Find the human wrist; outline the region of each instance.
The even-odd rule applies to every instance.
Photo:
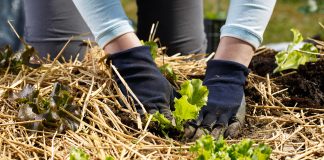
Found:
[[[140,41],[137,36],[136,36],[134,32],[128,32],[130,33],[126,33],[114,39],[106,45],[105,44],[104,48],[103,48],[106,54],[114,54],[120,52],[136,47],[142,46],[142,45]]]
[[[220,43],[218,47],[215,55],[213,59],[218,60],[224,60],[236,62],[241,64],[247,67],[249,64],[253,56],[255,48],[250,44],[242,40],[232,37],[222,37],[220,41]]]

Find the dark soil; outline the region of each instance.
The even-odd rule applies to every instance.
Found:
[[[275,78],[273,82],[278,85],[282,86],[282,89],[288,88],[287,92],[288,92],[287,98],[282,98],[282,103],[288,106],[293,106],[297,103],[297,107],[318,108],[324,108],[324,59],[320,59],[317,63],[308,63],[305,65],[300,66],[296,73],[284,76],[280,74],[273,74],[272,72],[276,66],[274,57],[276,53],[273,51],[269,51],[269,52],[258,55],[254,57],[249,68],[251,69],[252,73],[262,76],[264,76],[268,73],[270,74],[270,78]],[[260,100],[260,96],[256,96],[252,94],[255,91],[251,91],[247,90],[247,95],[251,99],[258,103]],[[293,71],[289,70],[282,74],[288,73]]]
[[[260,76],[266,76],[267,73],[272,74],[273,70],[275,69],[277,65],[275,63],[275,56],[276,52],[272,50],[270,50],[266,52],[256,56],[254,56],[251,62],[249,67],[251,71],[255,74],[256,74]]]
[[[307,65],[299,67],[297,74],[293,74],[290,76],[283,78],[277,80],[281,80],[283,84],[291,84],[288,90],[291,96],[292,101],[294,101],[300,104],[304,104],[309,107],[318,108],[324,108],[324,60],[321,60],[315,63],[308,63]]]

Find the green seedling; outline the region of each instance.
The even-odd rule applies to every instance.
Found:
[[[159,68],[161,73],[166,77],[166,79],[170,81],[171,82],[175,82],[179,79],[178,78],[170,64],[165,64],[163,65]]]
[[[54,83],[53,90],[48,99],[46,99],[39,96],[39,90],[35,90],[31,85],[27,85],[21,92],[16,93],[12,91],[8,91],[8,99],[17,102],[19,107],[18,118],[22,121],[37,121],[23,125],[27,128],[34,130],[56,130],[61,133],[67,130],[75,131],[79,126],[79,121],[75,118],[80,118],[81,114],[80,107],[73,104],[73,98],[70,93],[67,87],[59,83]]]
[[[303,41],[303,37],[299,31],[295,29],[290,29],[293,33],[294,37],[293,42],[288,46],[287,50],[277,53],[275,57],[277,65],[277,67],[274,71],[274,73],[279,72],[290,69],[298,69],[299,65],[304,65],[308,62],[316,62],[318,59],[319,52],[318,50],[313,44],[309,43],[304,44],[300,49],[294,49],[297,45]]]
[[[111,156],[108,156],[104,159],[107,160],[113,160],[115,159]]]
[[[154,113],[152,121],[158,122],[158,123],[163,132],[164,131],[168,129],[173,128],[177,129],[179,131],[183,131],[183,128],[184,124],[190,120],[192,120],[196,119],[201,108],[207,103],[208,91],[207,87],[202,85],[202,81],[198,79],[194,79],[189,81],[189,80],[185,81],[181,86],[181,88],[180,93],[182,97],[178,99],[176,97],[174,101],[175,103],[175,111],[172,112],[172,114],[175,119],[175,127],[171,122],[171,121],[164,117],[164,115],[158,113]]]
[[[141,41],[142,45],[149,46],[150,48],[150,50],[153,60],[158,56],[158,48],[159,48],[157,43],[156,42],[152,40],[146,41],[144,42],[143,40]]]
[[[18,73],[21,69],[22,65],[24,65],[33,68],[37,68],[41,66],[40,61],[38,57],[39,54],[38,53],[33,47],[29,45],[25,45],[25,47],[22,51],[15,53],[9,45],[8,45],[1,49],[0,50],[0,69],[6,69],[9,67],[10,71],[14,73]],[[31,59],[32,59],[38,63],[31,63]]]
[[[259,144],[258,146],[254,147],[253,146],[253,141],[246,139],[245,139],[240,142],[239,143],[230,145],[226,143],[226,142],[222,137],[218,140],[216,141],[213,137],[209,135],[204,135],[206,136],[203,136],[195,142],[195,144],[190,147],[190,151],[195,155],[197,160],[266,160],[270,159],[270,155],[272,151],[270,147],[264,144]]]
[[[70,155],[69,160],[90,160],[90,156],[81,149],[75,148],[73,148],[70,153]]]

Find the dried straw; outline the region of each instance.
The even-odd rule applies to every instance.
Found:
[[[40,90],[41,95],[45,97],[49,96],[54,82],[61,82],[68,85],[75,96],[74,102],[79,105],[82,110],[81,126],[77,132],[68,131],[62,135],[56,132],[32,131],[20,125],[26,123],[32,123],[32,121],[24,122],[17,121],[18,105],[4,98],[0,99],[0,159],[67,159],[72,148],[76,147],[81,148],[92,157],[102,159],[109,155],[117,159],[192,159],[193,157],[189,150],[190,145],[170,139],[159,137],[147,131],[148,124],[142,124],[138,114],[134,109],[132,97],[137,95],[123,95],[112,77],[112,72],[118,73],[118,69],[105,65],[100,58],[104,56],[103,51],[94,47],[84,62],[72,61],[64,63],[54,61],[37,69],[23,68],[16,76],[5,71],[1,73],[0,86],[0,94],[2,98],[8,89],[19,91],[27,84],[36,85]],[[248,83],[263,100],[261,104],[248,102],[248,108],[247,123],[244,129],[244,133],[241,138],[249,138],[258,143],[268,143],[273,149],[272,159],[284,159],[290,157],[294,159],[312,159],[324,156],[324,126],[323,122],[324,116],[324,109],[302,108],[295,106],[286,106],[281,103],[282,96],[286,89],[276,85],[270,77],[261,77],[251,73],[248,79]],[[206,66],[206,62],[211,56],[204,59],[205,55],[195,55],[179,56],[161,56],[156,59],[158,66],[168,63],[172,66],[179,77],[178,84],[193,77],[203,78]],[[261,54],[269,50],[262,48],[255,53]],[[230,144],[241,140],[229,139]],[[118,99],[122,101],[127,107],[123,108]]]

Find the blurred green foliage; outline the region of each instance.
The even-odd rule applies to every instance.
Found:
[[[291,39],[292,33],[290,32],[290,28],[295,28],[299,30],[303,34],[306,39],[315,35],[319,33],[323,39],[324,37],[324,31],[318,23],[320,22],[324,23],[324,15],[320,13],[315,13],[305,14],[299,11],[299,8],[307,5],[308,4],[307,0],[277,0],[277,4],[275,8],[271,19],[266,31],[264,35],[264,44],[272,42],[280,42],[284,41],[288,42],[292,40]]]

